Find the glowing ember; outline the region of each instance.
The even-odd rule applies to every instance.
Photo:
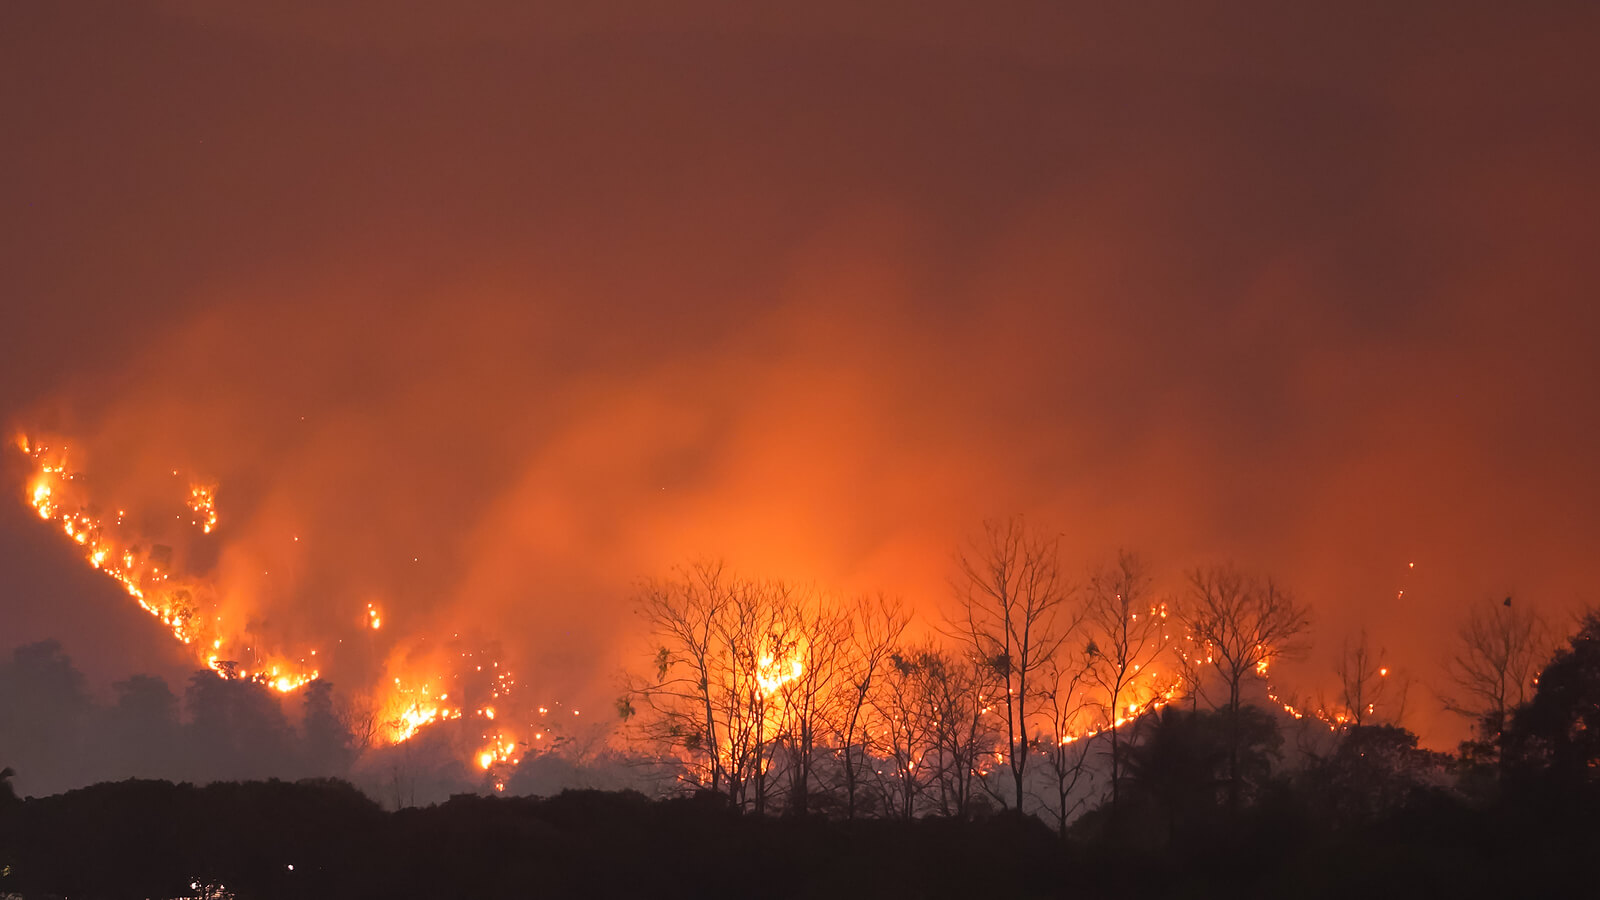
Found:
[[[512,761],[516,746],[512,741],[497,739],[497,741],[478,754],[478,761],[480,768],[487,770],[498,763]]]
[[[199,526],[205,534],[211,534],[217,523],[217,516],[214,497],[214,488],[207,486],[196,485],[191,487],[188,507],[195,515],[197,519],[191,520],[191,524]]]

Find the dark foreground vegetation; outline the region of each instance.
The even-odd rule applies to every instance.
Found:
[[[1462,663],[1478,729],[1456,756],[1419,748],[1416,736],[1397,724],[1360,716],[1377,702],[1343,703],[1354,716],[1323,722],[1244,696],[1241,676],[1223,680],[1227,702],[1201,705],[1202,686],[1094,738],[1065,742],[964,727],[962,743],[901,744],[897,722],[948,722],[961,705],[885,705],[886,752],[801,753],[784,748],[798,729],[781,717],[770,741],[759,717],[745,757],[728,764],[696,730],[653,685],[637,693],[686,751],[677,777],[684,795],[656,800],[637,792],[568,791],[552,797],[456,795],[444,803],[387,810],[343,779],[219,780],[203,787],[160,780],[112,781],[47,797],[20,799],[0,768],[0,898],[174,898],[827,897],[1148,897],[1177,898],[1532,897],[1593,896],[1600,839],[1600,613],[1588,614],[1568,641],[1546,658],[1529,650],[1532,630],[1509,598],[1463,632]],[[940,697],[942,666],[886,650],[890,697]],[[1373,697],[1368,687],[1388,671],[1357,654],[1343,678],[1348,698]],[[1028,782],[1018,774],[1025,759],[1063,747],[1076,754],[1049,779]],[[1095,785],[1068,817],[1069,795],[1038,800],[1034,788],[1070,778]],[[312,693],[301,730],[308,737],[334,729],[322,694]],[[1024,670],[1007,655],[979,656],[997,676]],[[200,715],[171,734],[203,740],[211,717]],[[763,691],[730,708],[765,711]],[[198,711],[210,709],[207,681],[196,688]],[[236,743],[204,745],[225,758]],[[1256,668],[1251,658],[1239,657],[1238,673]]]
[[[1147,822],[1114,835],[1090,823],[1064,841],[1037,820],[1005,814],[975,820],[859,821],[759,817],[737,813],[715,794],[655,801],[636,793],[569,792],[547,799],[460,796],[437,806],[386,812],[347,784],[333,781],[221,783],[203,787],[130,779],[25,802],[9,797],[3,815],[4,891],[28,897],[133,898],[197,896],[208,883],[240,898],[637,897],[1169,897],[1554,896],[1584,876],[1600,835],[1592,794],[1532,790],[1478,805],[1437,793],[1418,795],[1386,815],[1364,820],[1327,816],[1318,799],[1283,784],[1231,815],[1222,805],[1193,810],[1166,835]]]

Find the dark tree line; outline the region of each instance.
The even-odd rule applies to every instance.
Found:
[[[279,698],[266,688],[251,682],[224,679],[209,670],[194,673],[180,698],[163,678],[139,674],[113,684],[110,704],[97,703],[89,693],[82,677],[57,642],[47,641],[15,648],[9,660],[0,663],[0,758],[18,772],[18,783],[26,793],[49,793],[92,781],[140,777],[160,777],[198,781],[347,775],[359,744],[336,702],[332,685],[315,681],[299,694],[296,722],[291,720]]]
[[[1200,710],[1178,702],[1138,718],[1118,746],[1121,784],[1114,813],[1109,795],[1060,835],[1013,809],[913,817],[847,818],[842,810],[806,815],[756,815],[711,789],[655,802],[637,793],[568,792],[546,799],[462,795],[440,805],[389,812],[345,782],[324,779],[191,785],[129,779],[46,797],[18,799],[8,769],[0,773],[0,895],[98,898],[183,897],[220,886],[235,897],[639,896],[1158,896],[1556,896],[1588,874],[1588,856],[1600,841],[1600,622],[1593,614],[1539,672],[1533,690],[1501,720],[1485,715],[1478,741],[1493,751],[1456,757],[1417,748],[1416,737],[1395,724],[1346,724],[1326,744],[1291,762],[1292,718],[1255,704]],[[55,654],[30,652],[29,660],[66,673]]]
[[[1508,601],[1472,609],[1460,632],[1447,702],[1477,724],[1458,756],[1423,749],[1399,721],[1406,685],[1363,634],[1340,655],[1338,699],[1307,716],[1265,693],[1264,671],[1302,640],[1308,613],[1275,583],[1224,566],[1191,572],[1186,596],[1157,599],[1137,558],[1124,554],[1076,590],[1061,577],[1055,546],[1012,523],[992,527],[961,562],[957,609],[941,636],[909,639],[904,607],[881,597],[846,599],[698,565],[645,587],[642,610],[658,646],[618,708],[674,779],[660,801],[629,792],[568,792],[550,798],[462,796],[423,809],[398,796],[391,813],[341,780],[238,782],[263,775],[322,776],[347,771],[361,742],[326,684],[304,692],[292,717],[261,687],[197,673],[180,699],[158,678],[120,681],[111,705],[95,705],[58,645],[20,647],[0,670],[0,764],[0,805],[0,895],[182,896],[186,885],[226,885],[239,896],[523,896],[530,892],[599,896],[960,896],[1348,896],[1352,893],[1544,897],[1576,875],[1600,839],[1600,613],[1590,614],[1562,647],[1551,650],[1546,626]],[[76,748],[113,782],[50,797],[18,799],[13,780],[65,778],[59,748]],[[511,793],[550,793],[575,772],[547,753],[523,760],[510,780]],[[187,764],[208,787],[115,778]]]

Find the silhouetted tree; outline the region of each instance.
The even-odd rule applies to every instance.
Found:
[[[11,877],[16,860],[19,820],[23,804],[18,798],[11,784],[11,779],[15,773],[10,767],[2,767],[0,771],[0,895],[10,895],[14,882]]]
[[[249,681],[224,679],[208,669],[192,675],[185,700],[190,718],[186,731],[188,748],[196,771],[211,779],[231,779],[269,776],[276,772],[295,771],[294,735],[275,696],[269,688]]]
[[[1384,650],[1371,648],[1366,630],[1362,629],[1356,642],[1345,641],[1335,665],[1335,673],[1339,680],[1341,713],[1332,713],[1331,718],[1338,724],[1347,724],[1359,727],[1380,720],[1388,724],[1399,724],[1404,714],[1408,683],[1385,663]]]
[[[1249,797],[1247,789],[1261,786],[1270,774],[1282,740],[1272,716],[1256,707],[1242,706],[1237,710],[1191,712],[1168,707],[1137,720],[1138,740],[1124,744],[1127,797],[1153,821],[1148,823],[1170,843],[1213,823],[1225,800],[1228,810]]]
[[[1346,826],[1366,824],[1404,808],[1418,792],[1440,789],[1447,782],[1452,759],[1447,755],[1419,748],[1417,736],[1396,725],[1353,724],[1341,734],[1333,752],[1312,761],[1300,775],[1301,784],[1311,794],[1316,811],[1323,820]]]
[[[1480,756],[1495,756],[1509,711],[1527,701],[1534,691],[1536,677],[1553,649],[1549,627],[1537,611],[1508,597],[1505,601],[1485,600],[1471,607],[1456,635],[1456,644],[1445,665],[1449,685],[1439,693],[1447,709],[1469,718],[1478,727],[1481,740],[1473,749]]]
[[[180,731],[178,700],[163,678],[149,675],[135,675],[113,684],[116,701],[107,714],[108,736],[120,763],[116,770],[120,777],[170,777],[178,774]]]
[[[1222,708],[1232,714],[1226,720],[1232,727],[1245,723],[1242,689],[1246,679],[1263,675],[1273,660],[1302,651],[1302,639],[1309,626],[1309,611],[1271,580],[1247,576],[1230,565],[1195,569],[1190,576],[1190,593],[1180,615],[1193,646],[1184,650],[1193,660],[1202,660],[1221,680],[1228,694]],[[1229,807],[1237,805],[1244,775],[1241,754],[1246,735],[1235,735],[1229,757]]]
[[[725,628],[720,624],[733,602],[735,584],[720,562],[699,561],[679,571],[675,579],[647,581],[640,594],[639,609],[654,642],[654,672],[630,680],[628,692],[618,707],[625,721],[645,712],[642,724],[647,738],[668,752],[682,752],[689,757],[691,767],[686,778],[714,792],[730,790],[729,753],[725,751],[726,675],[731,649],[724,645]]]
[[[343,703],[339,704],[336,711],[342,730],[348,735],[350,751],[353,757],[359,757],[377,744],[382,724],[382,718],[375,702],[369,698],[355,697],[347,697]]]
[[[317,680],[302,687],[302,752],[308,771],[315,776],[342,776],[347,773],[352,759],[351,737],[335,707],[333,685],[327,681]]]
[[[984,533],[956,557],[960,573],[955,583],[960,615],[954,625],[958,637],[989,672],[991,684],[980,699],[998,710],[1005,745],[1002,751],[1014,784],[1013,802],[1019,811],[1024,805],[1026,768],[1033,743],[1030,731],[1044,708],[1042,672],[1080,621],[1067,607],[1069,592],[1060,577],[1059,539],[1032,531],[1020,517],[985,523]]]
[[[871,743],[875,692],[881,689],[879,680],[909,621],[902,601],[880,596],[859,598],[853,606],[851,621],[853,626],[840,666],[844,681],[841,700],[830,723],[843,775],[847,819],[853,819],[858,811],[859,786],[872,765],[867,751]]]
[[[1150,668],[1166,647],[1168,610],[1150,596],[1152,580],[1140,559],[1124,550],[1114,563],[1097,571],[1089,578],[1084,622],[1087,636],[1084,653],[1085,680],[1093,689],[1090,702],[1100,711],[1101,727],[1108,729],[1107,740],[1109,744],[1111,812],[1114,817],[1119,791],[1122,731],[1116,726],[1125,718],[1131,718],[1147,703],[1160,698],[1159,687],[1140,689],[1138,681],[1142,676],[1149,684]]]
[[[844,659],[851,627],[850,615],[821,594],[810,592],[795,596],[777,626],[791,635],[784,641],[792,646],[788,659],[774,660],[771,665],[788,668],[773,675],[781,680],[776,689],[778,700],[778,737],[784,745],[788,778],[787,811],[803,815],[810,810],[812,788],[817,778],[818,743],[829,735],[829,721],[840,714],[847,699]]]
[[[980,698],[985,681],[982,663],[945,651],[931,649],[918,655],[918,676],[922,698],[920,714],[928,721],[931,731],[930,752],[923,757],[922,765],[930,770],[938,790],[939,810],[943,815],[964,818],[972,813],[976,797],[974,787],[981,782],[982,757],[992,749],[994,731],[985,725],[983,702]]]
[[[781,686],[804,675],[805,637],[800,626],[805,619],[797,591],[783,582],[738,579],[724,572],[720,563],[699,562],[684,569],[673,579],[646,583],[638,607],[648,624],[655,647],[653,672],[632,677],[618,708],[625,721],[638,716],[643,737],[686,761],[685,782],[725,793],[737,807],[764,811],[769,797],[771,756],[780,743],[785,716]],[[842,629],[829,628],[812,636],[819,640],[842,640]],[[815,730],[815,719],[805,727]]]
[[[880,681],[880,687],[872,696],[877,727],[873,735],[872,751],[890,766],[891,772],[879,774],[878,784],[887,810],[902,821],[909,822],[917,813],[924,796],[940,774],[933,755],[937,753],[937,738],[933,720],[928,714],[927,669],[936,662],[938,650],[928,646],[913,650],[899,650],[890,654]]]
[[[81,779],[92,754],[83,737],[93,707],[80,674],[57,641],[51,640],[15,647],[10,662],[0,665],[0,757],[19,766],[30,793],[36,789],[59,790]]]
[[[1539,675],[1532,699],[1514,709],[1500,741],[1506,765],[1524,776],[1535,777],[1572,792],[1600,786],[1600,612],[1589,612],[1567,646],[1560,649]]]
[[[1051,661],[1044,674],[1044,707],[1047,731],[1039,736],[1040,752],[1051,778],[1054,797],[1050,798],[1059,834],[1066,838],[1068,823],[1084,802],[1076,789],[1089,777],[1088,760],[1093,741],[1079,737],[1095,723],[1098,712],[1089,702],[1083,689],[1086,671],[1084,658],[1060,651]]]

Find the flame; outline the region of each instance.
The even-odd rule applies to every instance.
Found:
[[[101,519],[85,497],[80,474],[69,470],[66,448],[55,451],[23,436],[17,446],[35,465],[25,494],[40,519],[61,530],[89,566],[119,583],[132,600],[166,627],[175,639],[192,650],[196,662],[225,678],[248,680],[287,694],[320,677],[320,670],[305,661],[319,655],[315,649],[302,656],[253,653],[254,639],[218,615],[206,586],[186,581],[148,536],[127,523],[127,509],[118,509],[111,519]],[[529,709],[510,701],[517,680],[490,652],[431,652],[414,655],[396,650],[371,698],[381,714],[380,738],[390,743],[406,742],[428,727],[453,721],[473,730],[471,759],[497,791],[504,788],[507,765],[517,764],[520,747],[545,739],[546,731],[532,728],[531,715],[518,724],[518,711]],[[1091,723],[1078,722],[1055,738],[1063,745],[1121,727],[1167,705],[1176,696],[1181,681],[1160,678],[1153,666],[1136,667],[1134,689],[1111,700],[1113,708]],[[787,687],[806,677],[805,648],[793,642],[757,648],[753,676],[747,661],[739,678],[754,678],[758,696],[780,710]],[[195,481],[177,498],[190,513],[188,523],[206,537],[214,535],[220,523],[216,484]],[[365,633],[382,631],[384,615],[375,603],[366,603],[362,623]],[[1305,714],[1279,699],[1269,688],[1268,696],[1297,720]],[[252,669],[231,660],[246,655],[240,650],[252,652]],[[1163,606],[1150,608],[1150,614],[1167,620],[1169,611]],[[1265,658],[1254,667],[1265,678],[1269,664]],[[1197,647],[1195,656],[1212,661],[1207,648]],[[760,728],[778,728],[776,714]],[[539,706],[538,714],[548,716],[549,706]]]
[[[217,515],[214,497],[214,487],[196,484],[191,486],[188,507],[197,517],[190,524],[200,526],[204,534],[211,534],[217,525]]]
[[[53,523],[81,550],[85,563],[117,582],[134,602],[164,625],[178,643],[191,648],[197,663],[225,678],[253,681],[279,693],[290,693],[320,677],[317,649],[300,656],[260,652],[254,639],[218,613],[211,584],[188,580],[173,565],[172,550],[127,523],[127,508],[118,508],[114,517],[101,519],[87,493],[82,475],[69,469],[67,447],[51,448],[20,434],[15,445],[35,464],[25,496],[41,520]],[[512,672],[491,654],[480,652],[427,655],[420,665],[398,650],[389,665],[391,672],[374,690],[374,707],[382,711],[380,736],[391,743],[406,741],[431,724],[475,717],[496,725],[482,737],[491,743],[475,757],[481,761],[487,752],[490,766],[511,760],[517,745],[503,707],[517,684]],[[220,524],[216,484],[192,480],[179,498],[189,512],[188,523],[209,538]],[[383,628],[383,614],[375,603],[367,603],[363,625],[374,632]],[[470,716],[452,697],[475,693],[480,695]],[[248,667],[236,660],[249,658]]]
[[[119,509],[111,522],[96,516],[90,503],[83,501],[74,512],[62,495],[83,493],[78,487],[82,474],[68,471],[66,447],[56,451],[25,436],[18,436],[17,447],[37,464],[28,494],[30,504],[42,521],[56,522],[69,540],[81,548],[85,563],[117,582],[134,602],[164,625],[181,644],[195,647],[195,661],[226,678],[253,681],[286,694],[319,677],[319,672],[285,657],[269,656],[263,661],[243,633],[227,631],[222,620],[199,599],[208,592],[196,584],[174,579],[168,558],[171,552],[125,525],[126,509]],[[191,523],[209,535],[218,522],[213,485],[192,484],[185,504],[195,516]],[[261,662],[258,669],[243,668],[222,656],[223,647],[242,648]]]
[[[424,683],[415,688],[407,686],[398,675],[394,679],[386,714],[387,738],[392,743],[399,743],[410,739],[423,727],[432,723],[457,719],[462,716],[462,709],[445,704],[450,694],[444,693],[434,696],[431,683]]]
[[[799,679],[805,670],[796,650],[786,659],[781,661],[775,660],[772,654],[765,654],[760,658],[756,678],[763,696],[772,696],[784,685]]]
[[[478,764],[481,769],[488,770],[498,763],[510,762],[517,747],[514,742],[497,737],[494,742],[478,753]]]

